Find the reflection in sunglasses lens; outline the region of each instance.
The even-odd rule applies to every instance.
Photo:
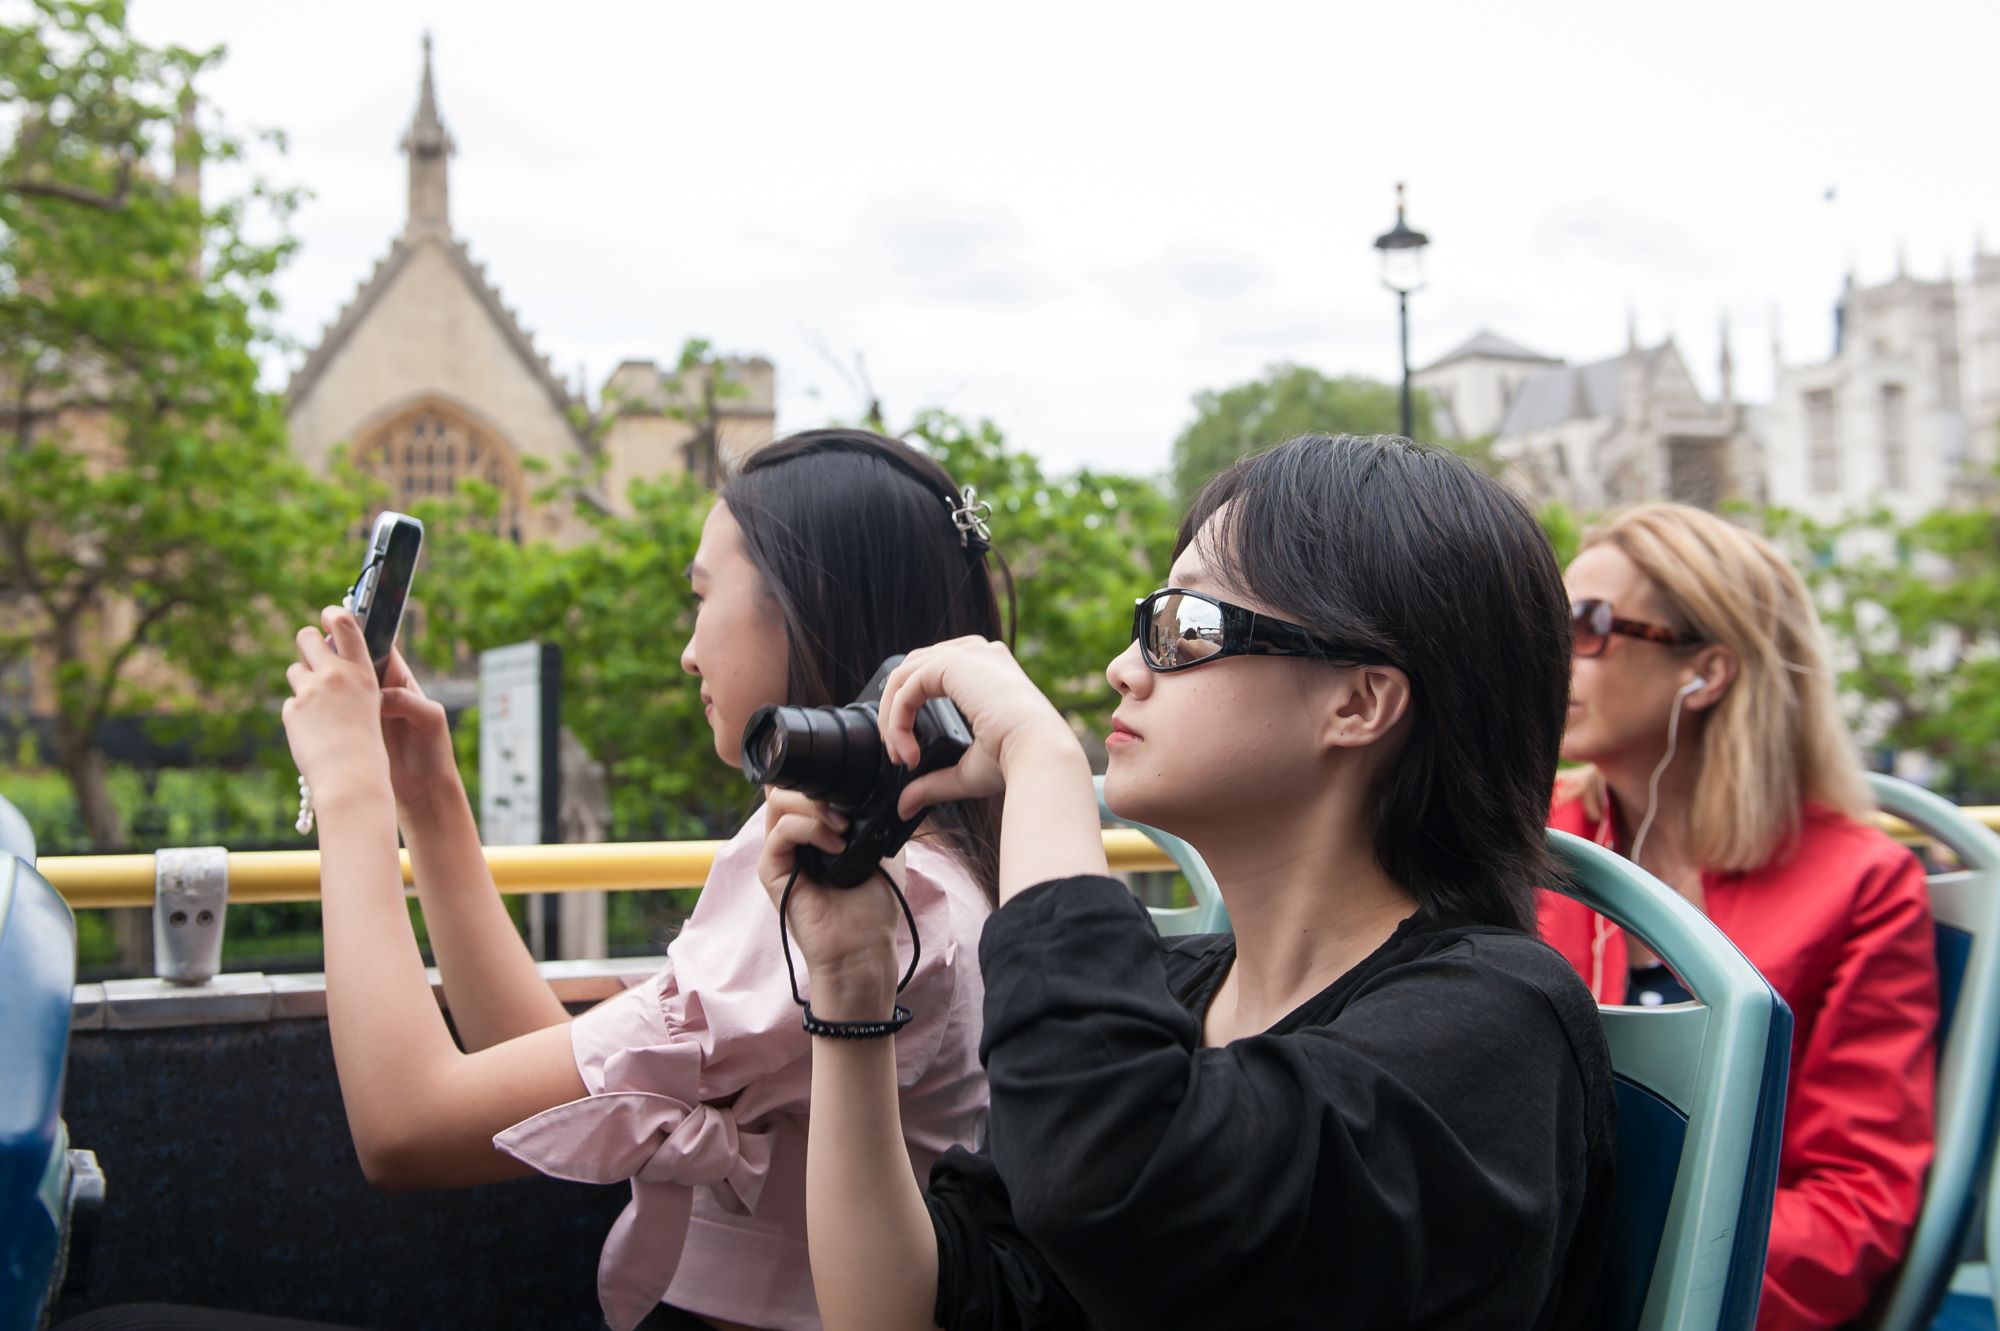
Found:
[[[1605,647],[1612,612],[1608,604],[1600,601],[1591,600],[1572,603],[1573,654],[1582,657],[1593,657],[1601,654]]]
[[[1149,664],[1160,669],[1174,669],[1209,658],[1221,651],[1223,636],[1221,610],[1209,603],[1187,595],[1157,595],[1148,606],[1141,642],[1143,655]]]

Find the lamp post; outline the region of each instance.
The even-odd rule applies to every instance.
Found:
[[[1401,395],[1401,434],[1411,438],[1414,429],[1409,344],[1408,296],[1424,287],[1423,251],[1430,241],[1426,234],[1409,227],[1405,220],[1404,185],[1400,181],[1396,187],[1396,221],[1393,228],[1379,236],[1373,243],[1381,255],[1381,284],[1398,295],[1400,326],[1402,372]]]

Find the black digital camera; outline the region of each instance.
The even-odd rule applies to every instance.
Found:
[[[897,814],[900,793],[917,777],[955,765],[971,746],[973,737],[957,707],[944,697],[931,699],[918,711],[913,728],[921,755],[916,767],[906,770],[892,760],[884,749],[878,727],[879,703],[886,678],[905,659],[900,654],[885,661],[851,705],[819,707],[765,706],[752,715],[743,733],[743,770],[752,784],[792,789],[824,803],[849,818],[847,847],[833,857],[810,845],[797,848],[800,872],[836,888],[856,887],[875,873],[882,861],[898,853],[929,811],[905,820]]]

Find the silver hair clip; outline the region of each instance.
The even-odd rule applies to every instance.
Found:
[[[993,511],[991,503],[978,499],[975,487],[968,485],[962,491],[962,503],[951,510],[951,518],[959,535],[962,548],[973,549],[975,540],[981,552],[991,547],[992,535],[988,521]]]

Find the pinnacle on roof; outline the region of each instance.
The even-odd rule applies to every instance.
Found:
[[[418,109],[401,145],[405,152],[430,154],[451,153],[456,149],[439,115],[435,90],[432,64],[433,46],[432,39],[428,33],[422,39],[424,57]]]
[[[447,158],[455,152],[455,144],[439,116],[432,69],[432,40],[427,33],[423,39],[424,60],[417,111],[401,145],[409,160],[409,230],[428,224],[449,230]]]

